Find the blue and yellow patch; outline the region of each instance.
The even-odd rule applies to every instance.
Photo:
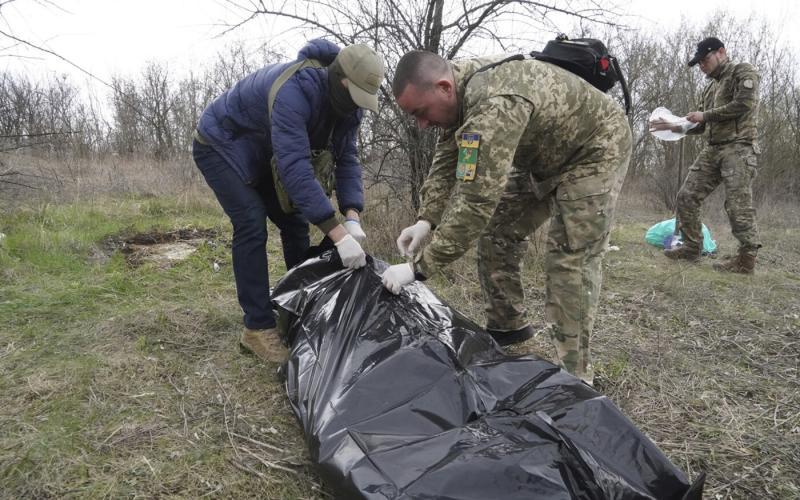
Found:
[[[478,157],[480,142],[480,135],[472,133],[462,133],[459,145],[459,153],[456,174],[457,180],[467,181],[471,181],[475,179],[477,168]]]

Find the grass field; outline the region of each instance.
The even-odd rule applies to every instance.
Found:
[[[0,498],[238,498],[303,499],[329,496],[308,460],[305,443],[275,373],[276,368],[239,353],[236,340],[242,326],[231,273],[229,223],[214,201],[202,197],[119,197],[67,204],[29,203],[0,216],[0,323]],[[593,343],[599,387],[691,477],[707,470],[707,498],[800,498],[800,337],[800,222],[796,213],[769,209],[760,214],[764,247],[756,276],[727,276],[712,271],[710,258],[694,265],[670,262],[642,241],[646,228],[664,216],[623,206],[611,243],[620,249],[607,254],[603,295]],[[437,292],[480,323],[482,312],[472,255],[430,284]],[[539,253],[544,245],[539,237],[530,245],[525,280],[532,323],[542,327],[543,278]],[[186,259],[174,262],[148,259],[133,243],[148,243],[143,236],[184,239],[198,249]],[[377,255],[388,259],[392,237],[377,219],[365,222]],[[724,221],[712,218],[712,229],[724,252],[735,248]],[[513,351],[553,355],[548,340],[541,335]],[[269,242],[273,280],[284,272],[276,237]]]

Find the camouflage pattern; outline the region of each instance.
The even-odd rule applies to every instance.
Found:
[[[513,168],[504,192],[496,209],[485,230],[481,233],[478,244],[478,259],[479,277],[484,298],[487,328],[503,331],[517,330],[528,324],[524,302],[524,293],[520,278],[521,262],[527,249],[530,235],[551,217],[553,203],[550,196],[540,200],[534,193],[532,186],[533,182],[529,172],[523,169]]]
[[[462,116],[458,126],[444,132],[438,144],[431,171],[422,191],[423,206],[419,216],[437,226],[432,240],[416,261],[417,270],[428,277],[462,255],[478,237],[480,279],[487,306],[487,327],[499,330],[513,330],[526,325],[520,266],[529,235],[550,219],[546,261],[547,280],[546,317],[560,362],[565,369],[591,383],[593,377],[588,345],[601,283],[600,263],[607,243],[615,205],[631,156],[631,133],[623,112],[614,101],[575,75],[550,64],[531,60],[509,62],[473,75],[465,87],[464,79],[491,61],[474,60],[453,64]],[[476,179],[468,183],[455,179],[458,139],[463,132],[481,135]]]
[[[757,159],[758,147],[750,144],[730,143],[725,145],[710,145],[705,147],[690,168],[683,185],[677,196],[677,227],[683,234],[684,244],[696,249],[701,249],[703,244],[700,219],[702,203],[720,184],[724,184],[726,192],[725,209],[728,216],[733,234],[740,243],[740,248],[747,253],[754,255],[761,246],[756,229],[756,214],[752,200],[752,183],[757,174]]]
[[[735,142],[753,144],[757,137],[758,91],[760,78],[756,68],[747,63],[724,62],[713,73],[708,76],[709,82],[704,90],[699,110],[703,112],[705,123],[689,131],[689,134],[699,134],[707,132],[709,144],[714,145]]]
[[[725,185],[726,193],[725,209],[729,218],[733,235],[740,241],[740,250],[754,256],[760,246],[756,225],[756,214],[752,200],[752,182],[757,173],[757,156],[760,152],[757,142],[757,121],[759,76],[757,71],[751,64],[724,62],[709,76],[709,83],[704,90],[702,107],[705,123],[689,132],[694,134],[707,132],[708,145],[704,148],[691,167],[677,198],[677,227],[684,235],[684,244],[697,249],[702,249],[700,213],[702,202],[721,183]]]

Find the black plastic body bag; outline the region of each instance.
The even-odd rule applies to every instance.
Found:
[[[702,478],[691,488],[685,475],[605,397],[553,364],[534,355],[507,356],[482,329],[440,300],[422,283],[407,285],[397,297],[383,288],[380,277],[387,264],[369,258],[367,267],[354,271],[343,269],[335,252],[328,252],[289,271],[273,290],[273,301],[278,308],[282,330],[290,342],[291,352],[285,370],[287,391],[294,411],[303,428],[311,456],[327,486],[341,499],[624,499],[655,498],[662,499],[701,498]]]

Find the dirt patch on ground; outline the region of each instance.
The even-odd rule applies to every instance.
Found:
[[[125,236],[112,236],[103,241],[101,248],[94,251],[90,257],[91,261],[100,262],[108,259],[114,252],[118,251],[125,255],[126,261],[133,266],[138,266],[146,262],[152,262],[161,267],[168,267],[187,258],[195,252],[200,245],[206,242],[215,242],[219,235],[214,229],[184,228],[168,231],[152,231]]]

